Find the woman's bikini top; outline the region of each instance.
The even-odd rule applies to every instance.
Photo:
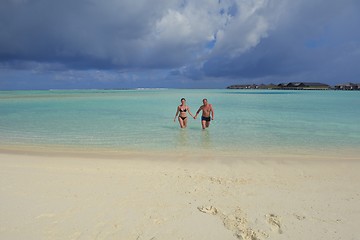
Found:
[[[184,110],[180,108],[179,107],[179,111],[182,112],[186,112],[187,110],[188,109],[184,109]]]

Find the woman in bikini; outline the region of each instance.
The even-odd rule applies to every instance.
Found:
[[[181,106],[180,104],[177,108],[176,114],[174,118],[174,122],[176,121],[176,117],[178,117],[178,120],[181,128],[186,128],[187,126],[187,116],[186,112],[190,112],[189,113],[192,117],[194,117],[192,113],[191,114],[190,109],[186,104],[186,102],[185,98],[182,98],[181,101]]]

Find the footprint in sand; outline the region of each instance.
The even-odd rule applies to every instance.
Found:
[[[197,208],[199,211],[207,214],[214,215],[218,216],[222,221],[225,228],[233,232],[234,236],[239,239],[244,240],[259,240],[264,238],[268,238],[270,236],[266,232],[259,230],[254,230],[250,228],[246,214],[238,207],[234,212],[229,214],[225,214],[213,206],[202,206]],[[273,231],[281,234],[283,233],[281,221],[280,217],[274,214],[266,214],[265,216],[268,223]]]
[[[284,233],[283,232],[281,226],[281,222],[279,217],[274,214],[267,214],[266,216],[265,214],[268,223],[271,225],[271,229],[274,231],[276,231],[280,234]]]
[[[303,220],[307,218],[306,217],[301,215],[295,214],[293,214],[295,218],[299,220]]]
[[[204,213],[205,213],[218,216],[221,220],[225,228],[233,232],[233,234],[237,239],[244,240],[260,240],[264,238],[262,237],[268,237],[268,235],[264,232],[259,230],[255,231],[251,228],[248,225],[248,221],[245,214],[244,214],[240,208],[237,208],[234,212],[227,215],[220,211],[216,208],[212,206],[204,207],[203,205],[202,207],[198,207],[198,210]]]
[[[198,207],[198,210],[204,213],[215,215],[218,213],[217,209],[215,207],[211,206],[206,206],[208,207],[200,206],[202,207]]]

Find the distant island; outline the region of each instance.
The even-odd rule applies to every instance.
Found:
[[[359,84],[352,83],[340,84],[333,86],[328,85],[328,84],[312,82],[288,82],[290,83],[270,84],[243,84],[231,85],[226,88],[229,89],[264,89],[285,90],[360,90],[360,84],[358,83]]]

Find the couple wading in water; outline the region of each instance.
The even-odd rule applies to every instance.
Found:
[[[187,120],[188,120],[187,116],[187,112],[195,119],[196,119],[200,111],[202,111],[201,123],[203,129],[208,128],[211,120],[214,120],[214,111],[212,105],[208,103],[207,99],[203,99],[203,105],[199,107],[197,111],[195,116],[191,113],[190,108],[186,105],[186,101],[184,97],[181,100],[181,105],[178,106],[174,120],[175,123],[177,116],[181,128],[186,128],[187,126]]]

